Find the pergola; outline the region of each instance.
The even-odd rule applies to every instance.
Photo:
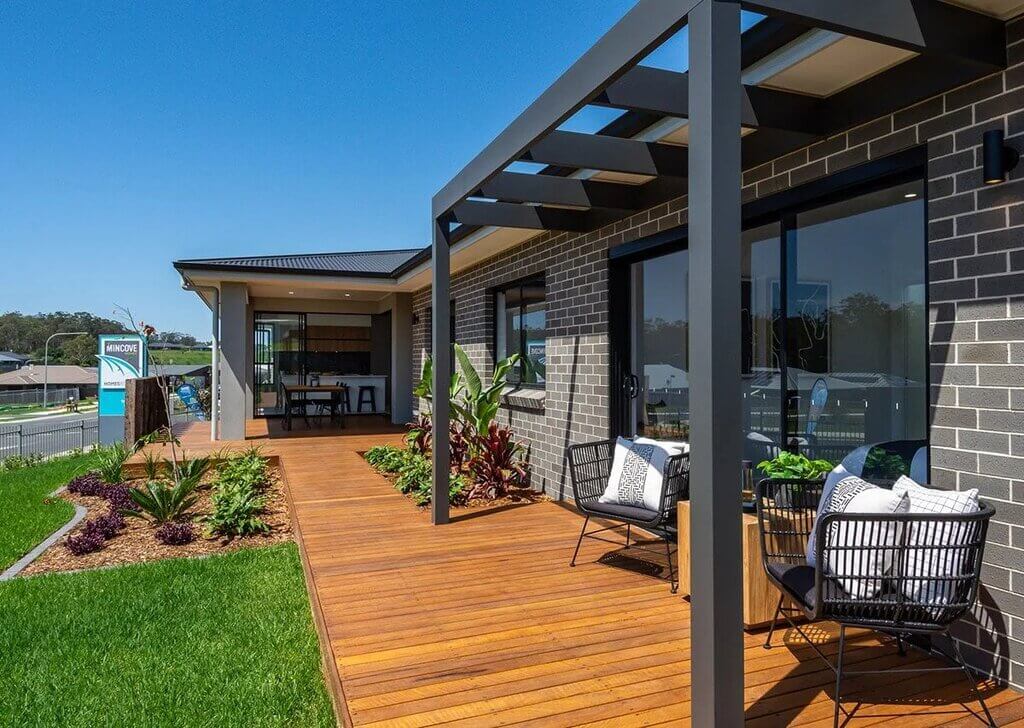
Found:
[[[941,0],[642,0],[433,197],[432,306],[434,477],[432,512],[436,524],[448,522],[448,415],[450,274],[449,247],[481,226],[588,232],[668,200],[687,194],[690,267],[689,335],[692,341],[689,368],[691,416],[692,687],[694,724],[733,726],[743,721],[743,674],[740,491],[736,484],[741,457],[740,292],[741,172],[820,140],[1005,68],[1005,25],[998,18]],[[742,70],[782,49],[815,28],[902,51],[893,65],[827,96],[815,96],[744,82]],[[689,71],[677,73],[636,64],[684,26],[689,25]],[[585,105],[603,105],[628,111],[598,134],[568,132],[557,128]],[[686,146],[629,137],[663,118],[688,119]],[[514,173],[506,169],[517,160],[549,165],[539,174]],[[637,185],[573,173],[574,169],[615,172]],[[741,8],[768,16],[741,33]]]

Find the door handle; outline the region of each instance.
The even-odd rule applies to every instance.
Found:
[[[638,397],[640,389],[639,380],[635,374],[627,374],[624,380],[624,384],[629,398],[634,399]]]

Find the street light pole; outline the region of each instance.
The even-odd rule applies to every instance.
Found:
[[[88,332],[60,332],[50,335],[46,340],[44,347],[44,381],[43,408],[45,412],[48,402],[47,396],[48,384],[48,347],[51,340],[56,337],[63,336],[73,336],[88,335]]]

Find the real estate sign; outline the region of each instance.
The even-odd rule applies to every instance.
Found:
[[[101,444],[109,444],[124,439],[125,383],[128,379],[146,376],[147,370],[146,341],[143,337],[135,334],[121,335],[100,335],[98,359],[99,437]]]

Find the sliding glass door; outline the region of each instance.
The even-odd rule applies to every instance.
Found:
[[[919,440],[927,438],[927,335],[923,182],[915,181],[777,214],[776,220],[744,231],[741,246],[741,388],[746,459],[757,462],[785,448],[836,461],[860,445],[895,440]],[[624,433],[670,439],[689,437],[688,346],[700,343],[688,341],[688,250],[682,249],[629,263],[629,367],[621,383],[627,401]]]
[[[305,315],[295,313],[256,313],[254,319],[254,366],[255,398],[254,407],[256,416],[270,416],[283,414],[284,408],[283,385],[299,383],[304,380],[303,355],[305,344]]]

